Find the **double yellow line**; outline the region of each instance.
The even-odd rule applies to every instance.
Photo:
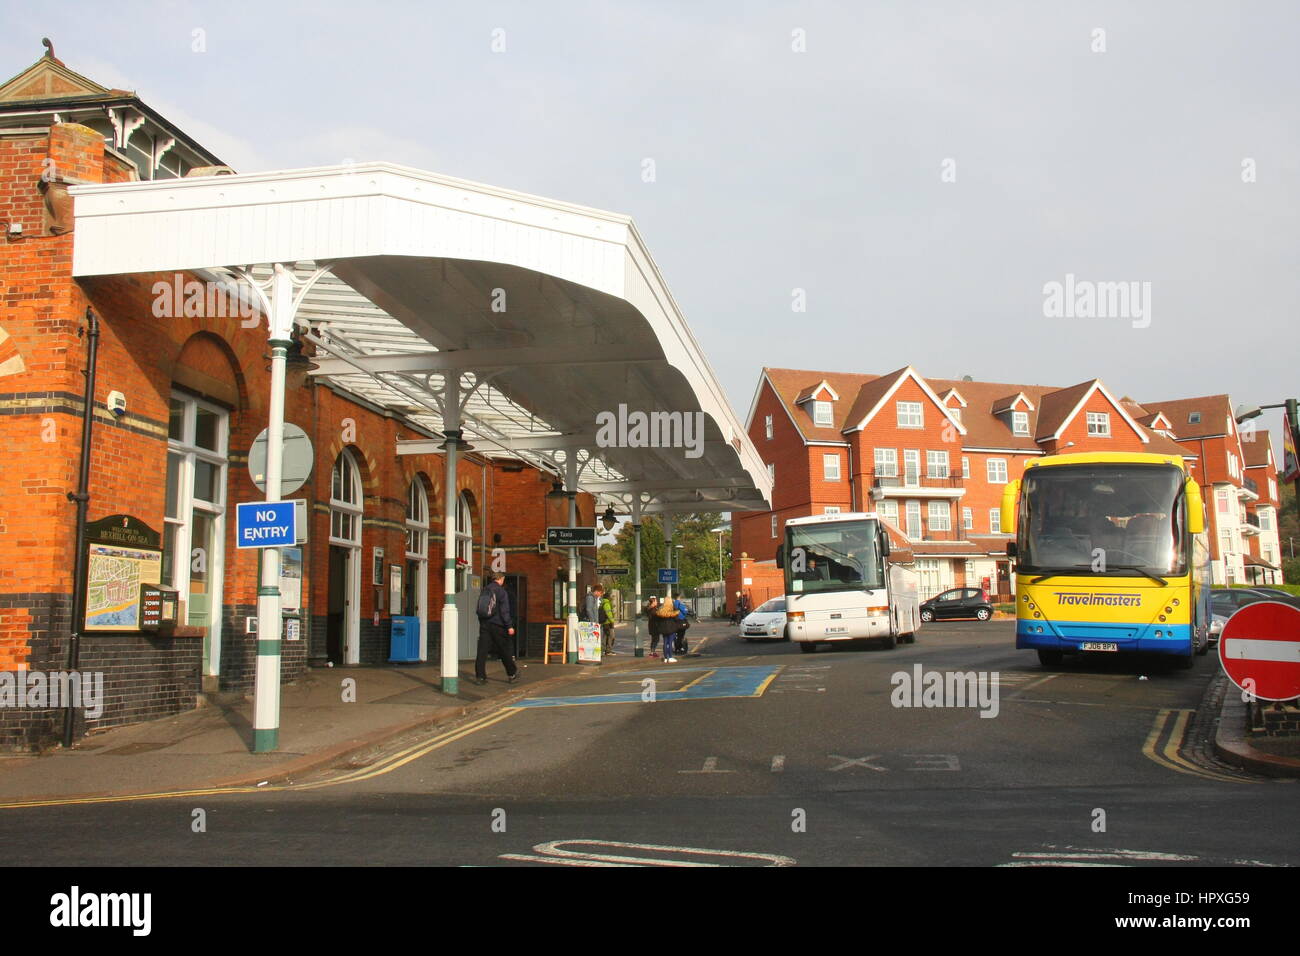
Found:
[[[0,803],[0,809],[12,809],[116,803],[215,795],[313,790],[359,782],[389,773],[449,744],[502,721],[519,712],[520,708],[507,707],[384,758],[372,766],[364,767],[326,780],[308,784],[284,784],[280,785],[219,787],[98,796],[58,798],[40,800]]]
[[[1179,752],[1193,710],[1162,709],[1158,713],[1142,750],[1146,757],[1162,767],[1182,773],[1222,782],[1241,783],[1257,783],[1261,781],[1221,773],[1200,767],[1183,758]],[[1172,729],[1162,748],[1157,748],[1172,721]]]

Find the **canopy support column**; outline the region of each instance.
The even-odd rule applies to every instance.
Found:
[[[570,547],[568,557],[567,598],[566,604],[567,626],[566,631],[568,635],[566,663],[578,663],[577,642],[577,565],[578,557],[576,548]],[[576,495],[577,477],[577,457],[572,449],[566,452],[565,469],[565,490],[568,497],[568,519],[570,527],[577,527]]]
[[[641,520],[641,496],[639,492],[633,495],[632,502],[632,524],[634,536],[634,561],[635,599],[633,622],[634,622],[634,657],[644,657],[644,648],[642,642],[640,628],[640,615],[643,603],[642,586]]]
[[[459,451],[462,446],[460,423],[460,372],[445,374],[442,396],[445,441],[444,502],[444,599],[441,618],[441,643],[440,666],[442,692],[451,695],[458,695],[459,645],[459,619],[456,604],[456,548],[458,528],[457,464]]]

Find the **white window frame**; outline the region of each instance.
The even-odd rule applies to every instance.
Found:
[[[897,428],[919,429],[924,427],[923,403],[917,402],[898,401],[896,404]]]
[[[874,449],[873,459],[876,477],[891,477],[895,478],[899,477],[898,462],[898,451],[894,448],[878,448]]]
[[[904,531],[910,539],[921,539],[923,535],[920,500],[907,500],[906,503]],[[915,522],[912,521],[915,516]]]
[[[831,402],[815,400],[812,403],[813,421],[816,426],[833,426],[833,412]]]
[[[473,546],[474,540],[473,513],[468,492],[462,491],[457,497],[456,534],[457,577],[456,592],[460,593],[468,590],[474,566]]]
[[[1001,515],[1000,508],[989,508],[990,533],[998,534],[1002,533],[1000,519]]]
[[[921,472],[920,453],[919,449],[903,449],[903,487],[914,488],[921,486]],[[914,474],[914,480],[908,480]]]
[[[167,517],[164,497],[164,542],[167,528],[173,528],[171,580],[161,583],[178,591],[186,610],[185,624],[189,624],[191,576],[194,558],[193,523],[195,510],[212,519],[213,545],[205,558],[208,581],[208,613],[204,668],[207,677],[220,674],[226,502],[228,475],[229,432],[229,410],[179,390],[172,390],[169,399],[183,405],[181,439],[168,438],[167,453],[178,457],[176,515]],[[200,461],[217,468],[217,501],[209,501],[194,496],[195,470]],[[199,408],[217,415],[216,450],[206,449],[197,445],[195,431]]]
[[[970,464],[970,458],[967,456],[962,456],[962,475],[963,479],[970,479],[971,475]]]
[[[949,455],[947,451],[926,450],[926,471],[927,477],[945,479],[950,477],[949,464]]]
[[[973,513],[971,507],[962,507],[962,515],[963,529],[968,531],[973,530]]]
[[[993,484],[1004,484],[1008,483],[1008,475],[1007,460],[1002,458],[990,458],[986,460],[986,474],[988,483]]]
[[[1086,412],[1087,431],[1088,437],[1111,437],[1110,422],[1110,414],[1103,412]]]
[[[947,500],[933,500],[928,503],[928,521],[930,530],[947,532],[952,530],[951,525],[951,511]]]
[[[767,440],[772,440],[774,431],[773,418],[772,414],[765,416],[765,436]]]
[[[774,463],[767,463],[766,467],[769,479],[769,480],[774,486],[775,480]]]
[[[840,481],[840,459],[838,454],[823,454],[823,479],[826,481]]]
[[[775,513],[770,516],[771,539],[776,539],[778,536],[778,518]]]
[[[1013,435],[1020,436],[1029,436],[1029,416],[1028,412],[1020,411],[1012,411],[1012,427]]]
[[[897,500],[893,499],[887,499],[878,503],[876,507],[877,513],[897,527],[899,524],[899,513]]]

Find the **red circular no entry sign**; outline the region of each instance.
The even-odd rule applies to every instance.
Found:
[[[1275,701],[1289,700],[1300,696],[1300,608],[1278,602],[1266,601],[1243,606],[1230,617],[1220,636],[1219,657],[1226,674],[1238,687],[1262,700]]]

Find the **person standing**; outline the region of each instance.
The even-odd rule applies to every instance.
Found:
[[[642,608],[647,621],[647,628],[651,639],[650,652],[650,657],[655,658],[659,656],[657,648],[662,632],[661,620],[657,614],[660,599],[655,595],[650,595]]]
[[[596,595],[598,607],[598,615],[596,619],[601,624],[602,638],[602,655],[611,655],[615,653],[613,649],[614,639],[614,620],[612,604],[609,598],[605,593],[603,585],[597,584],[592,592]]]
[[[493,653],[500,658],[506,670],[508,683],[514,683],[518,678],[519,672],[514,658],[511,638],[515,635],[514,621],[509,595],[504,586],[505,572],[491,572],[490,580],[480,593],[476,609],[480,623],[475,672],[475,683],[480,686],[487,683],[486,663],[489,653]]]

